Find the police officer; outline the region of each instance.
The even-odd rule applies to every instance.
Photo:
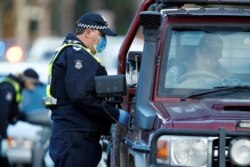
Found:
[[[57,49],[53,58],[49,66],[49,82],[47,86],[47,97],[44,99],[47,106],[51,108],[53,124],[52,127],[52,135],[50,141],[49,153],[56,167],[96,167],[101,159],[102,151],[99,141],[101,135],[109,135],[111,124],[117,122],[124,125],[128,118],[128,113],[123,110],[115,108],[105,102],[95,95],[94,77],[100,75],[107,75],[105,68],[100,65],[100,61],[95,55],[105,49],[107,41],[105,36],[116,36],[116,33],[109,29],[108,24],[101,15],[94,13],[86,13],[80,17],[76,24],[76,34],[68,33],[62,46]]]
[[[25,83],[27,87],[28,87],[33,90],[23,90],[23,92],[22,93],[25,98],[22,101],[20,105],[21,112],[28,113],[37,111],[41,109],[45,109],[45,108],[42,102],[42,98],[47,95],[46,94],[45,88],[46,90],[46,85],[39,81],[39,74],[35,71],[32,69],[30,68],[26,70],[24,72],[25,78],[29,78]]]
[[[166,75],[167,80],[168,84],[172,84],[176,83],[179,84],[186,80],[181,80],[180,78],[186,74],[190,73],[201,72],[201,74],[205,72],[207,72],[207,74],[212,73],[209,75],[204,75],[204,77],[208,77],[211,75],[212,78],[213,74],[217,74],[213,76],[216,78],[217,75],[221,78],[229,77],[229,72],[224,69],[219,62],[219,58],[220,59],[222,55],[223,45],[223,40],[217,34],[207,33],[202,36],[198,45],[194,52],[194,56],[190,55],[189,54],[189,59],[185,61],[182,60],[182,62],[171,67],[168,71]],[[198,77],[202,76],[200,75],[194,75],[192,76]],[[201,82],[199,81],[199,83],[203,83]]]
[[[9,74],[9,75],[5,77],[0,79],[0,132],[0,142],[7,137],[7,127],[9,123],[13,124],[16,123],[20,115],[19,108],[19,104],[22,100],[22,92],[23,88],[28,89],[26,90],[31,90],[34,88],[28,84],[34,80],[34,74],[36,74],[36,72],[32,69],[27,69],[22,73],[17,75]],[[0,164],[1,167],[10,166],[7,158],[4,156],[0,154]],[[0,146],[0,152],[1,154],[1,144]]]

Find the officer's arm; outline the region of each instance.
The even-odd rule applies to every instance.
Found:
[[[79,52],[75,51],[68,59],[67,64],[67,70],[65,78],[65,82],[67,93],[73,105],[79,110],[90,116],[100,119],[109,121],[114,122],[118,119],[119,115],[119,111],[115,108],[99,99],[95,97],[94,78],[96,75],[98,67],[98,64],[95,59],[86,53],[83,55]]]
[[[19,114],[18,105],[17,105],[14,103],[15,99],[15,91],[13,87],[9,84],[5,84],[2,86],[1,93],[1,104],[0,102],[1,110],[2,114],[0,114],[4,117],[0,117],[4,120],[8,120],[8,122],[12,124],[16,123],[18,114]]]
[[[8,117],[9,123],[14,124],[17,122],[20,114],[19,106],[17,105],[20,105],[15,103],[15,105],[12,105],[10,110],[9,113]],[[14,102],[15,100],[15,96],[14,97]],[[16,94],[14,93],[13,91],[14,95]]]
[[[0,117],[1,118],[0,125],[0,133],[1,135],[1,130],[5,127],[8,121],[8,112],[10,107],[10,103],[8,99],[7,101],[7,96],[6,91],[3,87],[2,85],[0,88],[0,100],[1,98],[0,103],[1,108]]]

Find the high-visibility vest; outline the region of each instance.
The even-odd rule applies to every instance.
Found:
[[[51,88],[52,74],[52,70],[53,64],[58,57],[58,56],[63,49],[69,46],[79,47],[85,50],[95,58],[97,62],[100,62],[100,58],[99,58],[92,54],[90,50],[79,44],[75,43],[73,42],[75,41],[67,41],[67,43],[63,43],[63,45],[56,49],[54,53],[54,55],[51,60],[49,65],[48,74],[48,82],[46,88],[46,93],[47,97],[43,98],[44,102],[46,107],[55,106],[57,103],[57,99],[51,95]]]
[[[18,82],[8,77],[3,78],[0,82],[1,83],[8,83],[12,85],[14,87],[16,95],[15,99],[16,103],[20,103],[22,101],[22,97],[21,90],[20,86]]]

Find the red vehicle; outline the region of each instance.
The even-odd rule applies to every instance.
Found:
[[[138,82],[134,83],[127,80],[128,85],[127,94],[121,104],[123,108],[129,111],[131,115],[127,129],[117,126],[113,139],[113,146],[111,150],[111,166],[132,167],[163,166],[184,166],[213,167],[250,166],[250,41],[250,0],[144,0],[128,31],[119,53],[119,61],[118,74],[124,74],[128,80],[135,70],[138,75]],[[101,87],[99,93],[118,95],[122,92],[123,83],[119,76],[107,78],[99,82],[110,82],[105,86]],[[143,52],[127,52],[138,30],[140,24],[143,28],[144,43]]]

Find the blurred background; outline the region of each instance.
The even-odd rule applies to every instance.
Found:
[[[10,73],[18,73],[28,68],[32,68],[38,72],[41,83],[33,92],[23,92],[23,101],[19,108],[28,114],[28,121],[25,122],[21,121],[14,125],[10,125],[8,129],[8,138],[0,143],[2,148],[0,154],[8,157],[12,166],[20,167],[25,166],[39,167],[46,166],[54,166],[48,155],[48,148],[50,133],[50,124],[49,111],[44,108],[42,104],[42,98],[45,94],[45,85],[47,81],[48,73],[48,65],[53,51],[62,44],[65,35],[69,32],[75,32],[75,23],[82,14],[92,11],[103,15],[108,22],[110,27],[120,34],[118,37],[107,37],[108,44],[106,50],[97,56],[103,59],[102,63],[107,67],[108,74],[116,74],[117,58],[119,49],[135,13],[139,6],[142,0],[56,0],[0,0],[0,78]],[[132,50],[142,50],[142,40],[139,32],[138,37],[133,43]],[[98,167],[106,167],[106,157],[104,149],[103,158]]]
[[[113,28],[121,35],[125,34],[136,10],[140,2],[140,0],[88,0],[41,0],[0,0],[0,39],[5,41],[8,45],[15,44],[21,46],[23,50],[28,50],[36,38],[47,36],[64,36],[68,32],[74,32],[74,28],[76,20],[84,13],[90,11],[94,11],[103,14],[110,24],[111,27]]]
[[[141,0],[83,0],[85,1],[79,0],[0,0],[0,62],[5,62],[18,63],[27,61],[30,62],[42,61],[50,58],[50,51],[60,45],[67,32],[74,32],[75,23],[80,16],[86,12],[93,11],[102,14],[109,23],[110,27],[117,31],[120,36],[125,35],[136,11],[138,8]],[[16,71],[20,70],[19,67],[15,67]],[[1,69],[4,68],[6,66],[2,65]],[[0,74],[4,74],[3,70]]]

